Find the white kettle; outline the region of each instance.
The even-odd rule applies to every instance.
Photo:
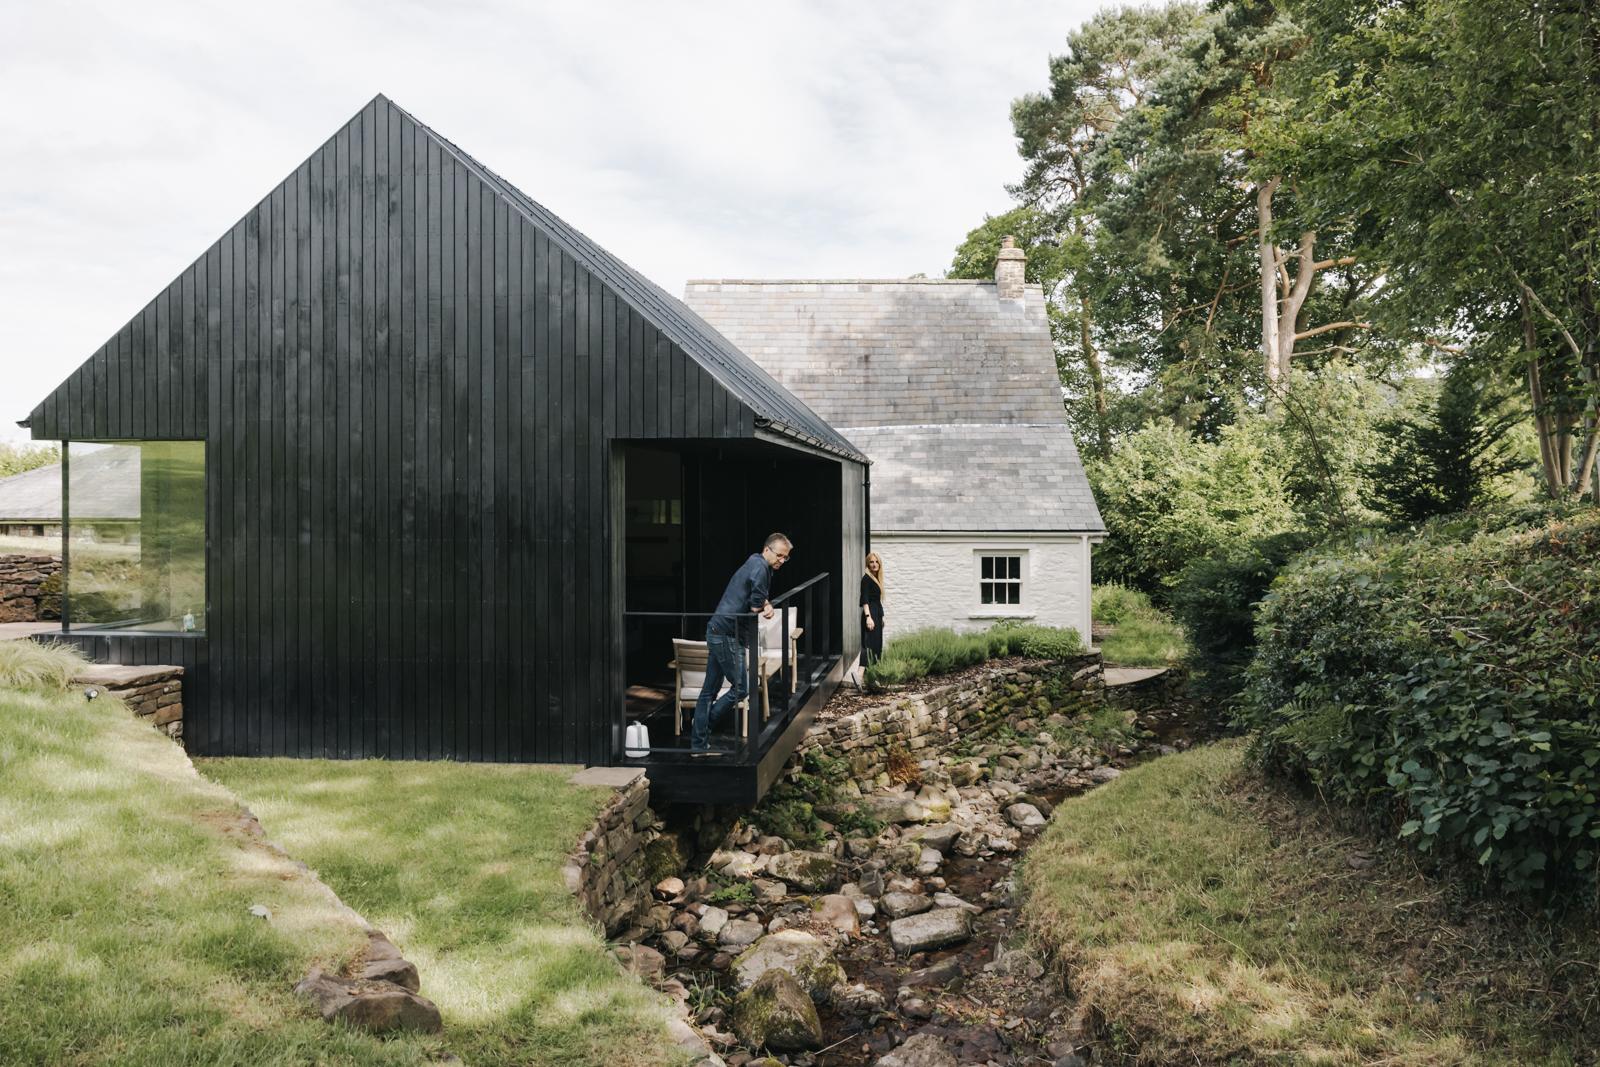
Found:
[[[624,753],[627,758],[640,758],[649,754],[650,746],[648,728],[640,722],[634,721],[626,727]]]

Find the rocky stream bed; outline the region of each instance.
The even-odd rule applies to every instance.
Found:
[[[720,848],[690,877],[667,877],[655,886],[656,904],[616,950],[625,964],[683,1002],[696,1027],[726,1063],[811,1067],[1087,1064],[1092,1056],[1091,1036],[1056,974],[1030,947],[1020,924],[1014,873],[1061,800],[1115,779],[1130,764],[1189,746],[1192,725],[1181,706],[1099,714],[1091,731],[1082,709],[1018,718],[984,738],[905,762],[888,785],[865,794],[850,788],[848,831],[824,821],[806,848],[762,829],[782,821],[759,808],[741,821]]]

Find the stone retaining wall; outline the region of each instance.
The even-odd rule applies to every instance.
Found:
[[[1153,704],[1169,703],[1185,699],[1187,695],[1188,677],[1186,669],[1181,665],[1174,665],[1148,678],[1125,684],[1106,687],[1107,701],[1119,707],[1143,707]]]
[[[85,667],[73,679],[74,684],[86,688],[93,687],[122,698],[134,714],[181,744],[183,729],[182,681],[184,671],[182,667],[168,665],[134,666],[107,664],[93,664]]]
[[[1098,696],[1103,687],[1099,652],[1091,652],[1062,661],[1036,661],[1021,666],[999,668],[959,681],[870,706],[850,715],[813,724],[789,763],[797,767],[807,750],[818,749],[849,759],[852,773],[863,793],[889,784],[889,760],[903,751],[914,759],[927,758],[958,736],[976,737],[1025,708],[1060,698],[1063,691]],[[563,870],[567,888],[610,937],[635,925],[652,908],[651,888],[665,876],[681,874],[692,855],[716,846],[740,812],[706,809],[677,813],[669,831],[649,805],[648,780],[642,775],[616,793],[582,837]]]
[[[616,793],[570,855],[563,872],[568,890],[576,895],[588,914],[604,927],[608,936],[626,927],[651,906],[651,887],[660,876],[652,877],[652,845],[662,838],[659,820],[649,806],[648,780],[642,775]]]
[[[52,594],[50,586],[60,584],[50,582],[61,570],[60,556],[46,554],[22,555],[0,555],[0,622],[36,622],[60,619],[60,596],[58,587]]]
[[[799,745],[794,760],[815,749],[848,761],[852,778],[864,793],[889,785],[891,758],[901,753],[918,762],[932,754],[921,751],[930,748],[936,751],[960,736],[982,735],[990,721],[997,723],[1064,690],[1099,696],[1103,688],[1101,655],[1096,650],[1062,661],[1039,661],[1017,667],[1001,668],[837,718],[816,722]]]

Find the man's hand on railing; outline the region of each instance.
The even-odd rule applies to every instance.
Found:
[[[772,605],[769,601],[764,603],[762,608],[759,610],[763,619],[772,619],[775,613]]]

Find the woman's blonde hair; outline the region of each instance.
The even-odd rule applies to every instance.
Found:
[[[882,559],[874,552],[869,552],[864,560],[867,565],[865,573],[876,581],[880,588],[880,594],[885,590],[884,567]],[[878,571],[875,575],[870,568],[870,564],[875,561],[878,565]]]

